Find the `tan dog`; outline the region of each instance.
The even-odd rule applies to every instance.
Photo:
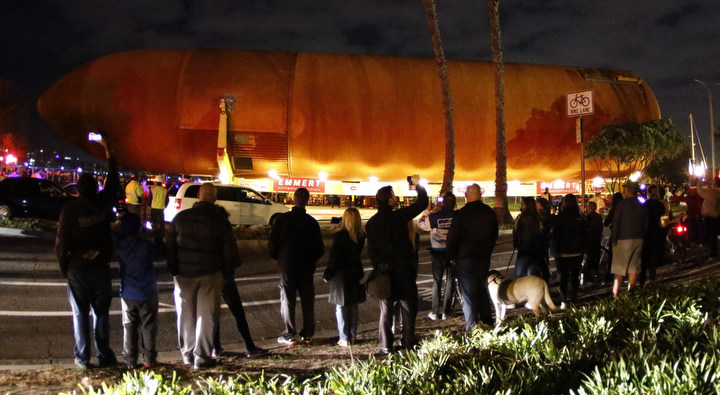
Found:
[[[540,316],[540,306],[543,301],[552,311],[557,309],[550,297],[549,291],[549,287],[543,279],[537,276],[525,276],[515,280],[507,280],[496,270],[490,270],[488,277],[488,291],[494,304],[496,315],[496,325],[500,324],[506,315],[507,305],[512,305],[526,302],[525,307],[533,311],[538,320]]]

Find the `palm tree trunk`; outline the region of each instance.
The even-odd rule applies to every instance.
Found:
[[[513,221],[508,208],[507,189],[507,161],[504,104],[504,66],[502,58],[502,41],[500,29],[499,8],[499,0],[486,0],[487,9],[490,21],[490,29],[491,43],[494,67],[495,91],[494,95],[496,112],[496,168],[495,191],[495,210],[499,223],[508,223]]]
[[[433,44],[436,65],[441,83],[443,102],[443,107],[445,118],[445,164],[442,183],[440,193],[441,195],[448,191],[452,191],[452,186],[454,175],[455,159],[454,154],[455,148],[453,118],[453,112],[449,82],[449,76],[440,33],[436,5],[434,0],[423,0],[428,27]]]

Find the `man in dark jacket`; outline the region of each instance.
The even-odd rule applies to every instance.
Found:
[[[640,285],[644,285],[648,281],[655,281],[656,275],[656,268],[662,264],[664,259],[665,243],[667,235],[667,229],[661,225],[661,218],[667,214],[665,205],[660,199],[659,190],[656,185],[651,185],[648,189],[648,199],[645,204],[647,208],[648,223],[646,236],[644,240],[641,263],[641,271],[638,278]]]
[[[110,268],[109,264],[112,253],[112,237],[110,225],[114,219],[113,204],[117,203],[120,190],[117,167],[104,135],[100,143],[104,146],[108,162],[108,175],[104,189],[99,193],[97,182],[91,173],[83,173],[78,181],[79,198],[66,204],[59,219],[55,248],[61,272],[68,279],[67,292],[72,311],[75,342],[75,365],[82,369],[89,368],[90,352],[90,322],[88,316],[91,308],[94,316],[94,335],[99,366],[103,367],[117,364],[116,357],[109,345],[109,311],[112,295]]]
[[[584,255],[588,248],[589,230],[586,220],[582,217],[576,196],[572,194],[566,194],[563,200],[563,207],[556,218],[553,233],[557,256],[556,261],[560,277],[561,310],[565,308],[571,303],[576,303],[580,280],[579,278]]]
[[[490,308],[490,301],[487,289],[487,280],[490,264],[491,255],[498,237],[498,223],[495,211],[481,201],[481,190],[478,184],[471,184],[467,189],[465,195],[468,203],[456,212],[448,234],[446,254],[447,258],[456,262],[456,271],[463,299],[463,311],[466,323],[466,331],[470,332],[477,323],[478,319],[485,324],[492,325],[493,321]]]
[[[299,333],[302,343],[310,344],[315,331],[314,308],[315,295],[314,288],[314,275],[317,260],[324,254],[324,245],[318,223],[313,217],[307,214],[305,208],[309,200],[309,191],[305,188],[298,188],[294,195],[294,206],[290,212],[280,215],[273,225],[268,245],[271,257],[277,260],[281,278],[280,288],[281,308],[281,314],[285,327],[284,331],[278,339],[278,343],[288,345],[296,344],[295,308],[296,304],[296,295],[299,294],[301,302],[303,319],[303,328]]]
[[[583,271],[583,283],[589,283],[595,276],[599,276],[599,264],[601,253],[603,234],[604,229],[602,216],[597,211],[597,203],[591,200],[588,204],[589,211],[586,217],[586,221],[588,226],[588,247],[586,264]]]
[[[213,335],[217,325],[223,278],[233,276],[235,267],[239,265],[240,259],[236,241],[231,226],[223,209],[214,204],[217,194],[216,187],[210,183],[203,183],[199,189],[198,200],[191,208],[178,213],[169,228],[166,239],[168,254],[167,266],[174,278],[175,288],[175,301],[178,318],[178,338],[183,361],[187,365],[193,364],[196,370],[214,366],[217,362],[212,359]]]
[[[384,353],[393,351],[392,317],[393,313],[392,308],[395,301],[399,301],[403,322],[402,346],[406,349],[410,349],[416,344],[415,331],[415,322],[417,313],[418,295],[416,280],[417,272],[415,253],[408,231],[408,222],[420,214],[428,204],[428,197],[425,188],[418,184],[419,175],[412,175],[411,180],[417,191],[417,199],[411,206],[394,210],[397,199],[391,186],[380,188],[376,195],[379,211],[366,223],[366,233],[368,244],[368,252],[374,271],[389,274],[391,292],[389,298],[380,300],[379,335],[380,350]]]

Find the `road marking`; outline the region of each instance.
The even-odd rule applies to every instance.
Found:
[[[72,317],[72,311],[6,311],[0,310],[0,316],[11,317]],[[278,305],[280,302],[279,298],[257,301],[243,301],[243,307],[254,306],[263,306]],[[163,303],[161,303],[158,312],[161,313],[175,313],[175,309],[174,305]],[[314,299],[326,299],[329,295],[327,292],[322,294],[316,294]],[[418,286],[419,285],[430,283],[434,280],[431,279],[417,281]],[[121,315],[123,311],[119,310],[111,310],[109,315]],[[226,309],[228,308],[226,304],[221,304],[221,309]]]

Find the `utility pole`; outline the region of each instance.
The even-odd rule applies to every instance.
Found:
[[[716,83],[709,87],[706,83],[698,79],[694,79],[694,81],[700,84],[707,90],[708,96],[708,101],[710,121],[710,131],[711,151],[712,177],[713,179],[718,176],[717,171],[715,157],[715,127],[713,114],[712,93],[712,88],[720,84],[720,83]]]

